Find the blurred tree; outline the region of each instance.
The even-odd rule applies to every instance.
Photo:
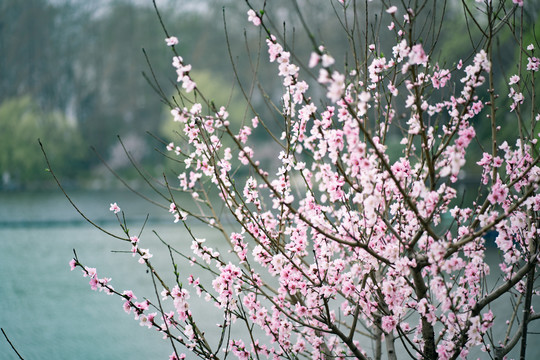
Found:
[[[8,99],[0,105],[0,173],[2,177],[1,188],[33,187],[45,179],[50,180],[50,176],[44,170],[44,160],[37,141],[39,137],[44,144],[48,155],[62,175],[72,178],[83,173],[83,165],[82,161],[87,147],[74,121],[71,121],[59,111],[43,111],[37,103],[29,96]]]
[[[164,94],[173,94],[176,77],[171,65],[172,51],[164,45],[164,35],[150,1],[114,0],[54,0],[1,0],[0,8],[0,101],[28,95],[46,112],[61,111],[69,119],[76,121],[88,144],[95,146],[101,154],[112,160],[117,151],[116,135],[137,139],[141,148],[155,145],[145,132],[162,134],[162,103],[141,74],[145,72],[152,78],[148,64],[141,49],[145,49]],[[259,66],[267,62],[265,36],[256,29],[246,27],[246,14],[238,9],[244,4],[235,0],[167,1],[158,1],[163,19],[170,33],[181,39],[176,51],[195,69],[207,69],[195,74],[202,88],[218,89],[213,100],[219,106],[228,103],[229,91],[236,79],[232,76],[229,50],[236,67],[238,79],[253,103],[262,111],[262,118],[271,119],[266,125],[279,135],[283,128],[283,119],[276,110],[281,108],[281,84],[273,72],[256,72]],[[478,39],[474,25],[469,23],[470,37],[461,8],[450,5],[445,11],[436,7],[436,2],[430,2],[432,7],[422,29],[437,27],[443,12],[446,20],[440,32],[435,31],[444,47],[437,48],[431,57],[449,59],[452,63],[439,65],[450,67],[464,56],[465,43]],[[283,20],[292,28],[301,28],[302,24],[293,8],[293,3],[287,0],[267,2],[269,25],[276,34],[288,34],[282,43],[303,58],[298,62],[306,62],[313,45],[303,31],[283,31]],[[317,20],[310,30],[321,39],[330,52],[349,41],[335,30],[342,25],[327,13],[334,11],[329,3],[312,4],[307,1],[298,1],[305,18]],[[515,56],[505,56],[505,49],[514,38],[501,36],[502,42],[497,45],[496,68],[518,60]],[[381,55],[392,51],[386,38],[392,33],[386,30],[386,24],[381,24],[381,35],[377,48]],[[524,29],[524,44],[537,41],[539,34],[538,26]],[[229,109],[233,123],[251,119],[243,106],[239,111]],[[159,160],[157,152],[145,152],[144,162],[156,164]],[[88,151],[85,167],[93,167],[100,161]],[[258,81],[264,84],[269,94],[260,93],[257,84],[252,82],[254,72]],[[336,58],[339,63],[352,65],[355,59],[345,56]],[[434,40],[420,32],[415,41],[428,43]],[[232,104],[244,98],[237,84]],[[498,81],[505,81],[510,74],[497,73]],[[535,5],[530,14],[540,14],[540,3]],[[229,45],[225,40],[224,19],[229,32]],[[272,100],[275,105],[261,106],[266,99]],[[455,36],[455,28],[464,29],[461,36]],[[475,12],[475,0],[466,0]],[[357,42],[375,41],[359,36]],[[309,82],[313,92],[319,86],[314,82]],[[479,128],[478,137],[485,138],[483,130]],[[223,14],[221,6],[210,6],[217,3],[226,7]]]
[[[83,47],[78,41],[73,41],[78,30],[74,23],[78,15],[71,6],[53,6],[44,0],[30,0],[26,1],[10,0],[2,0],[0,4],[0,73],[0,100],[18,96],[29,95],[42,106],[47,109],[60,109],[67,112],[74,91],[73,82],[73,55],[78,47]]]

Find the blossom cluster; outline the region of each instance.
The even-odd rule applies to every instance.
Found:
[[[431,359],[465,358],[477,347],[493,356],[496,347],[505,348],[509,341],[489,344],[486,334],[498,320],[488,306],[507,291],[537,300],[538,293],[526,289],[527,272],[538,267],[540,230],[536,221],[540,206],[537,134],[532,134],[540,118],[527,95],[527,86],[533,83],[540,64],[531,44],[524,70],[509,76],[507,94],[493,88],[493,52],[489,47],[477,49],[469,58],[456,61],[455,67],[434,60],[433,45],[415,38],[411,29],[421,9],[407,9],[388,5],[383,18],[391,21],[387,27],[397,38],[389,53],[384,56],[378,44],[366,44],[364,63],[352,70],[340,71],[337,58],[324,45],[317,46],[306,60],[308,69],[318,74],[310,81],[285,42],[268,32],[265,42],[268,60],[282,86],[278,110],[285,123],[275,140],[274,165],[260,161],[256,136],[268,126],[258,114],[238,127],[225,108],[198,102],[170,110],[181,135],[181,144],[169,143],[165,148],[179,158],[178,189],[191,195],[200,212],[186,209],[170,198],[168,206],[175,223],[198,219],[222,233],[231,252],[218,251],[191,232],[191,253],[183,255],[192,266],[207,270],[213,279],[205,283],[193,273],[187,276],[188,285],[223,312],[221,349],[213,352],[193,319],[190,292],[177,280],[175,287],[163,289],[162,300],[172,299],[171,309],[149,314],[150,300],[139,303],[131,292],[122,293],[126,312],[134,311],[141,324],[157,328],[169,337],[173,329],[181,333],[174,338],[199,356],[210,358],[222,350],[244,360],[261,355],[274,358],[304,356],[314,359],[355,357],[367,359],[367,349],[360,341],[360,323],[376,342],[386,338],[389,354],[400,337],[412,357]],[[509,99],[508,112],[522,125],[520,135],[501,141],[496,137],[506,119],[496,118],[500,99]],[[475,200],[466,203],[459,183],[467,173],[477,171],[479,190]],[[192,67],[175,54],[173,65],[186,93],[197,87],[188,74]],[[502,255],[496,270],[486,263],[489,234],[494,234],[494,245]],[[128,238],[140,262],[150,267],[148,249],[140,249],[138,236]],[[248,21],[266,32],[265,11],[248,10]],[[108,279],[98,279],[94,269],[83,269],[93,288],[109,289]],[[485,278],[499,270],[504,284],[490,290],[484,286]],[[224,225],[210,194],[216,194],[234,229]],[[492,129],[492,139],[485,147],[479,135],[482,122]],[[239,338],[227,330],[246,323],[250,337]],[[325,99],[314,101],[310,95],[320,88]],[[522,107],[531,110],[528,125],[524,125]],[[167,38],[167,45],[176,46],[177,38]],[[346,1],[340,1],[345,12],[351,9]],[[117,204],[111,204],[111,212],[121,211]],[[265,334],[266,338],[253,338],[255,333]],[[479,142],[482,151],[472,151]],[[524,1],[512,1],[521,8]],[[540,317],[532,308],[531,317]]]

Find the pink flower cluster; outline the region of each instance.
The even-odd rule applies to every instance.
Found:
[[[511,141],[501,141],[497,136],[507,118],[496,118],[499,93],[485,87],[493,82],[492,53],[482,48],[450,69],[433,62],[431,45],[414,40],[409,25],[416,20],[415,10],[389,6],[382,15],[391,19],[397,42],[382,56],[382,44],[367,45],[362,64],[341,73],[336,59],[325,46],[315,46],[307,67],[318,70],[311,82],[286,46],[270,33],[266,39],[267,55],[283,88],[277,108],[283,118],[282,133],[272,137],[277,144],[270,163],[262,160],[256,132],[269,128],[257,114],[249,123],[235,124],[225,108],[197,102],[170,112],[179,129],[180,142],[167,144],[166,149],[179,158],[178,188],[190,194],[198,211],[188,211],[169,198],[169,211],[177,222],[195,218],[219,231],[230,248],[229,253],[215,250],[191,232],[191,254],[183,255],[192,265],[209,271],[210,280],[188,275],[188,284],[224,314],[218,327],[222,333],[222,350],[244,360],[262,355],[275,358],[305,355],[313,359],[367,357],[355,334],[360,323],[377,339],[392,344],[400,338],[417,358],[464,359],[475,346],[493,355],[486,336],[497,320],[488,305],[508,290],[526,296],[525,273],[538,264],[537,242],[540,231],[532,213],[540,211],[538,148],[533,132],[540,115],[528,120],[532,124]],[[129,290],[121,294],[126,312],[134,311],[142,326],[155,327],[200,356],[215,357],[195,321],[189,291],[182,286],[175,263],[176,281],[171,290],[164,285],[161,314],[149,313],[150,301],[138,302]],[[533,80],[540,61],[529,53],[527,71],[509,77],[507,94],[512,103],[509,112],[523,124],[521,107],[531,106],[525,82]],[[489,290],[482,285],[493,270],[486,262],[486,234],[495,233],[495,243],[502,256],[499,266],[505,283]],[[460,180],[476,171],[479,179],[477,198],[464,206]],[[177,55],[172,63],[186,93],[196,89],[189,75],[191,68]],[[140,249],[138,237],[130,236],[132,252],[140,255],[139,261],[151,269],[149,249]],[[264,334],[267,340],[240,338],[227,331],[240,324],[251,334]],[[94,269],[84,269],[85,276],[91,276],[91,287],[109,289],[108,279],[98,279]],[[263,32],[262,15],[251,9],[247,13],[249,21]],[[485,124],[493,132],[490,144],[483,144],[478,129]],[[234,225],[222,225],[224,211]],[[311,99],[318,92],[325,97],[319,102]],[[213,196],[219,197],[219,216]],[[117,204],[111,204],[111,211],[120,212]],[[349,10],[348,2],[342,2],[344,12]],[[476,143],[483,149],[475,154]],[[181,335],[171,337],[172,329]],[[403,21],[396,16],[404,11]]]
[[[89,277],[90,279],[89,283],[92,290],[96,290],[103,291],[108,294],[114,294],[114,289],[109,283],[111,280],[111,278],[98,278],[96,268],[92,268],[84,266],[84,268],[76,259],[72,259],[69,263],[72,272],[77,266],[82,267],[82,272],[84,277]]]
[[[196,86],[196,84],[189,75],[189,73],[192,67],[190,64],[184,65],[182,56],[177,56],[173,58],[172,66],[176,68],[177,78],[177,82],[182,82],[182,87],[188,93],[194,90]]]

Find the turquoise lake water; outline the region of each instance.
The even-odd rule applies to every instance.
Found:
[[[151,277],[130,253],[121,252],[131,249],[129,243],[111,238],[85,222],[60,192],[44,193],[16,193],[0,194],[0,302],[2,306],[0,313],[0,324],[24,359],[167,359],[172,350],[157,332],[142,326],[122,309],[123,299],[90,290],[87,278],[83,277],[80,268],[71,272],[68,264],[76,250],[80,261],[88,266],[97,268],[99,277],[110,277],[114,288],[120,291],[132,289],[140,302],[144,296],[155,298]],[[165,259],[155,265],[160,272],[172,279],[168,251],[151,231],[156,229],[161,237],[180,247],[189,248],[191,240],[180,224],[174,224],[168,213],[126,192],[75,192],[72,197],[84,213],[111,232],[122,235],[117,219],[109,210],[110,202],[117,202],[125,211],[132,234],[137,235],[148,213],[161,215],[151,217],[140,239],[140,248],[150,248],[156,259]],[[2,335],[0,339],[0,359],[18,359]],[[214,324],[216,320],[212,307],[199,320],[204,324]],[[205,234],[209,229],[200,229]]]
[[[154,292],[150,276],[131,254],[115,252],[129,250],[129,244],[113,239],[85,223],[59,191],[41,193],[0,193],[0,325],[25,359],[167,359],[172,350],[157,332],[139,326],[132,316],[125,314],[122,308],[122,299],[90,290],[87,278],[83,278],[79,269],[71,272],[68,264],[76,248],[80,261],[91,267],[96,267],[100,277],[109,276],[116,290],[132,289],[135,295],[153,297]],[[189,249],[191,240],[181,225],[174,224],[168,213],[126,192],[107,191],[103,192],[75,192],[72,197],[86,214],[108,230],[120,234],[120,229],[113,214],[109,210],[109,204],[114,201],[125,210],[131,230],[137,234],[147,213],[161,215],[152,217],[141,237],[140,247],[149,248],[155,259],[166,259],[155,263],[160,273],[171,275],[168,251],[151,231],[155,230],[175,246]],[[202,300],[194,303],[193,310],[204,327],[210,328],[220,320],[219,313]],[[532,333],[529,337],[530,349],[528,359],[540,359],[540,335]],[[2,336],[0,340],[0,359],[18,359]],[[497,303],[494,312],[509,311],[508,299]],[[202,237],[210,230],[200,227],[194,229]],[[216,241],[210,233],[207,237],[211,243]],[[540,332],[539,323],[531,331]],[[504,331],[503,327],[495,329],[499,333]],[[497,253],[492,252],[494,260]],[[219,249],[219,243],[213,244]],[[535,304],[537,310],[540,304]]]

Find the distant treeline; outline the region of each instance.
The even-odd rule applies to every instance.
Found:
[[[38,187],[49,179],[37,141],[41,139],[61,174],[81,184],[97,175],[102,176],[99,158],[88,148],[92,146],[117,169],[130,168],[116,137],[120,135],[135,158],[144,164],[163,164],[163,157],[152,148],[164,149],[163,145],[145,133],[151,133],[169,142],[175,137],[170,125],[165,125],[169,119],[167,106],[147,82],[143,73],[154,82],[153,73],[167,97],[173,96],[176,77],[171,65],[172,52],[164,43],[165,36],[150,1],[90,1],[2,0],[0,4],[0,175],[0,188]],[[224,35],[224,17],[231,25],[246,21],[242,11],[231,9],[244,6],[243,2],[210,0],[206,1],[159,1],[162,17],[170,32],[181,40],[176,50],[198,71],[193,77],[204,87],[214,94],[216,105],[229,105],[233,121],[240,124],[254,116],[235,81],[228,51],[228,46],[238,70],[237,76],[252,104],[257,105],[259,113],[272,118],[278,138],[283,121],[273,106],[264,106],[265,99],[271,99],[279,108],[280,100],[272,89],[280,86],[273,73],[257,73],[256,79],[266,85],[266,93],[259,93],[253,79],[260,47],[261,61],[267,61],[264,38],[254,30],[229,34],[229,46]],[[328,22],[329,2],[325,1],[305,7],[305,15],[319,18],[320,28],[314,29],[327,44],[329,51],[335,45],[348,39],[338,38],[334,30],[339,24]],[[453,27],[463,29],[463,36],[455,36],[455,32],[441,32],[441,52],[451,52],[459,59],[461,43],[474,40],[474,34],[469,37],[459,14],[448,8],[448,16],[455,19]],[[307,62],[312,45],[308,39],[288,35],[286,45],[306,53],[306,58],[297,60]],[[277,0],[268,5],[283,8],[275,13],[284,18],[289,16],[290,1]],[[297,18],[287,19],[288,26],[302,26]],[[534,38],[533,29],[525,33],[524,43]],[[516,61],[511,54],[497,60],[503,62]],[[272,24],[279,29],[284,19],[276,18]],[[340,63],[345,65],[354,59],[341,58]],[[205,6],[213,3],[223,5],[224,13],[221,6]],[[384,31],[382,31],[379,41],[384,42]],[[242,29],[246,26],[235,26],[229,28]],[[176,98],[177,104],[182,105],[182,99]]]

